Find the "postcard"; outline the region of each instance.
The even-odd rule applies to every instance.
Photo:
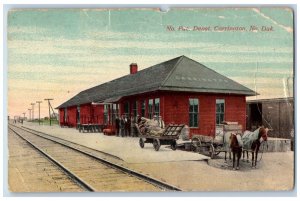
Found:
[[[293,191],[295,182],[294,137],[294,13],[291,7],[234,7],[192,8],[172,8],[165,12],[151,8],[40,8],[17,8],[9,10],[7,16],[7,39],[8,65],[7,69],[8,105],[7,117],[8,165],[8,190],[13,193],[26,192],[168,192],[238,192]]]

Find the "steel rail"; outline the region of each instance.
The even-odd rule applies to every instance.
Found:
[[[81,187],[86,190],[92,192],[96,191],[96,190],[84,181],[78,177],[75,173],[73,173],[67,168],[52,157],[45,152],[41,150],[38,146],[34,145],[31,141],[25,138],[19,133],[10,127],[9,127],[14,133],[26,142],[31,146],[54,164],[66,174],[67,176]]]
[[[45,136],[49,136],[50,138],[54,138],[59,140],[68,142],[69,143],[89,149],[93,151],[95,151],[108,156],[119,160],[124,160],[116,156],[109,153],[94,149],[77,143],[65,140],[65,139],[57,137],[58,136],[49,135],[49,134],[38,131],[35,130],[24,126],[18,127],[14,125],[12,126],[14,126],[21,129],[22,127],[24,131],[25,130],[31,130],[29,131],[28,132],[32,133],[32,134],[36,134],[32,132],[40,133],[41,134]],[[30,131],[31,131],[33,131],[31,132]]]
[[[47,138],[47,137],[39,135],[41,134],[44,135],[50,136],[55,138],[55,137],[42,132],[31,129],[33,132],[26,130],[26,129],[19,127],[15,126],[18,128],[29,133],[33,134],[51,141],[57,143],[70,149],[72,149],[90,157],[110,167],[128,174],[136,177],[142,180],[160,188],[164,190],[177,191],[181,191],[183,190],[177,187],[148,176],[143,174],[119,165],[111,162],[107,160],[91,154],[76,148],[70,146],[61,142],[57,142],[56,140]],[[60,138],[57,138],[68,143],[75,144],[77,144]],[[33,133],[36,132],[41,133],[39,134]],[[101,150],[100,153],[102,153]]]

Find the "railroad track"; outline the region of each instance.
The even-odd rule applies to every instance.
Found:
[[[64,173],[74,180],[77,184],[87,191],[104,192],[112,192],[120,191],[129,192],[133,191],[137,192],[144,191],[181,191],[181,189],[156,179],[127,168],[119,164],[117,164],[121,159],[103,152],[100,152],[69,141],[46,134],[41,132],[18,127],[13,125],[8,125],[10,130],[27,142],[64,171]],[[110,157],[109,161],[103,157]]]
[[[9,130],[8,135],[9,158],[8,163],[8,173],[9,177],[8,180],[9,188],[11,192],[82,192],[87,191],[79,186],[74,180],[69,177],[58,167],[46,158],[20,137]]]

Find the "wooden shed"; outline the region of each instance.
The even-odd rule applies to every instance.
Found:
[[[269,136],[278,138],[282,138],[293,139],[294,137],[294,100],[291,96],[287,98],[261,99],[257,100],[251,100],[247,101],[247,130],[253,130],[259,126],[262,125],[272,129],[269,133]]]
[[[90,122],[91,123],[95,122],[108,125],[114,125],[114,121],[117,116],[124,114],[130,117],[141,116],[151,118],[155,115],[162,117],[166,124],[171,123],[185,124],[189,126],[191,135],[195,134],[210,135],[215,135],[216,127],[223,121],[235,121],[242,125],[244,130],[246,127],[246,96],[252,96],[257,93],[232,80],[185,56],[175,58],[139,71],[136,63],[130,65],[130,74],[83,91],[59,106],[60,123],[74,126],[78,123]]]

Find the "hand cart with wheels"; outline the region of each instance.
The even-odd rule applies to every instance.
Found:
[[[139,140],[139,144],[141,148],[144,148],[145,144],[148,143],[152,143],[155,150],[157,151],[159,150],[161,145],[170,145],[172,150],[176,151],[175,150],[177,149],[177,145],[176,140],[178,140],[182,129],[184,128],[184,125],[182,124],[171,124],[166,127],[164,131],[161,135],[150,135],[150,132],[142,133],[137,124],[136,125],[139,135],[140,139]]]

